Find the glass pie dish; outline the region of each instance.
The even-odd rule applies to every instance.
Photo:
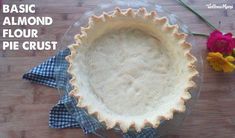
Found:
[[[192,46],[192,53],[197,59],[196,67],[200,76],[194,77],[194,81],[198,86],[190,90],[192,98],[186,102],[186,111],[182,113],[175,113],[173,119],[169,120],[162,121],[159,127],[156,128],[157,133],[156,137],[163,136],[169,134],[174,130],[179,127],[185,118],[191,111],[192,107],[199,95],[200,91],[200,87],[202,80],[202,66],[203,64],[201,58],[201,54],[199,50],[198,50],[194,41],[194,37],[191,33],[187,26],[182,23],[177,17],[177,16],[171,13],[161,6],[157,4],[152,2],[142,1],[129,1],[119,0],[117,1],[105,2],[101,2],[97,7],[84,13],[66,32],[63,37],[61,41],[61,50],[65,49],[70,45],[74,43],[74,36],[80,32],[81,27],[86,25],[90,16],[95,15],[101,15],[104,11],[108,13],[117,7],[122,8],[120,9],[125,9],[129,8],[136,9],[143,7],[147,9],[147,11],[156,11],[159,17],[167,17],[171,25],[177,24],[181,32],[188,34],[187,40]],[[67,95],[70,92],[71,88],[69,81],[71,77],[67,72],[68,67],[67,64],[62,63],[57,61],[56,72],[56,78],[58,86],[58,90],[61,96]],[[75,98],[74,101],[66,106],[69,112],[76,118],[77,114],[76,106],[77,102]],[[97,130],[94,134],[100,137],[105,137],[107,131],[104,129],[100,130]],[[124,133],[117,127],[110,130],[118,134]],[[133,133],[137,133],[134,130]],[[95,120],[96,118],[91,117]],[[67,61],[62,61],[65,62]]]

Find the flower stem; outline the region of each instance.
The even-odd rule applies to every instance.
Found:
[[[184,1],[180,0],[177,1],[179,1],[181,5],[185,7],[197,16],[202,20],[213,29],[216,30],[218,29],[203,17],[199,14],[193,9],[187,5]]]
[[[208,36],[210,35],[201,33],[193,32],[192,32],[192,34],[197,36],[210,37]]]

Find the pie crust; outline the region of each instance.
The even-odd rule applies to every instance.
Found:
[[[69,63],[68,72],[72,77],[70,81],[73,88],[70,94],[78,99],[77,106],[85,109],[90,115],[94,115],[99,121],[105,125],[107,129],[118,127],[125,133],[130,129],[134,129],[138,132],[147,127],[159,127],[160,121],[172,119],[174,112],[185,112],[185,102],[191,98],[191,94],[189,93],[189,89],[196,86],[192,79],[198,74],[195,66],[196,58],[190,54],[191,45],[186,42],[186,34],[178,32],[178,25],[169,25],[168,21],[166,17],[158,17],[156,12],[147,12],[145,8],[135,9],[122,9],[116,8],[114,11],[97,16],[92,16],[89,20],[88,26],[80,29],[82,33],[75,36],[76,43],[69,46],[71,54],[65,58]]]

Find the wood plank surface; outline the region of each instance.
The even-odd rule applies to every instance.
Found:
[[[0,138],[89,138],[96,138],[91,135],[88,136],[84,135],[81,129],[54,129],[48,128],[48,113],[52,106],[57,102],[59,97],[58,93],[55,89],[40,85],[31,83],[21,79],[22,75],[31,68],[40,63],[49,57],[54,55],[57,51],[4,51],[0,48]],[[203,72],[204,76],[201,93],[199,99],[194,107],[191,115],[187,117],[182,126],[171,135],[165,137],[169,138],[235,138],[235,73],[226,74],[214,72],[204,60]],[[3,3],[10,4],[35,3],[37,8],[35,16],[49,16],[54,19],[54,23],[50,26],[36,26],[40,33],[38,40],[44,40],[59,41],[69,26],[74,22],[87,10],[94,8],[101,0],[24,0],[3,0]],[[198,11],[202,15],[222,31],[235,33],[235,0],[188,0],[188,4]],[[204,33],[208,34],[211,30],[207,25],[186,9],[178,4],[176,0],[157,0],[158,4],[162,5],[170,11],[175,14],[193,31]],[[205,5],[210,3],[221,4],[225,3],[234,6],[232,10],[218,9],[208,9]],[[206,49],[206,38],[196,37],[196,44],[199,50],[205,53]],[[0,13],[0,23],[7,14]],[[110,132],[109,137],[118,137]],[[18,13],[11,16],[20,16]],[[27,26],[20,26],[23,28],[27,28]],[[0,40],[3,41],[2,34]],[[15,25],[11,28],[17,28]],[[1,26],[1,30],[5,27]]]

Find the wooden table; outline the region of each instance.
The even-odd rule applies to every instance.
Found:
[[[93,136],[85,136],[80,129],[54,129],[48,128],[48,113],[51,108],[58,100],[58,93],[55,89],[40,85],[31,83],[21,79],[22,75],[31,68],[40,63],[49,57],[55,54],[55,51],[3,51],[1,48],[0,55],[0,138],[62,138],[95,137]],[[214,72],[205,62],[204,69],[204,79],[200,97],[195,106],[191,115],[187,117],[182,126],[172,135],[167,137],[173,137],[192,138],[197,137],[204,138],[208,137],[221,138],[235,138],[235,74],[227,74]],[[49,16],[53,17],[54,21],[53,25],[44,27],[42,26],[37,27],[40,33],[38,40],[54,40],[59,41],[65,31],[84,11],[95,7],[98,2],[98,0],[49,0],[42,0],[38,1],[30,0],[7,0],[2,3],[16,4],[27,3],[35,3],[37,7],[37,12],[34,16]],[[189,0],[189,4],[222,31],[235,33],[235,0],[226,0],[222,1],[216,0]],[[207,25],[186,9],[181,6],[174,0],[158,0],[158,3],[164,6],[172,12],[179,16],[184,23],[188,25],[191,30],[208,34],[211,30]],[[216,4],[226,3],[234,6],[233,10],[217,9],[208,9],[205,5],[211,3],[218,3]],[[205,53],[205,49],[206,39],[201,37],[196,37],[196,43],[198,48]],[[1,13],[0,17],[1,23],[5,14]],[[20,26],[20,28],[29,28],[26,26]],[[12,16],[20,16],[16,14]]]

